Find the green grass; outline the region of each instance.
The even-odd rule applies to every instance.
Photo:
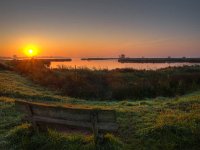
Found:
[[[161,149],[165,150],[184,149],[198,149],[200,146],[200,91],[194,92],[190,94],[178,97],[170,98],[159,97],[155,99],[149,99],[134,101],[128,99],[120,102],[112,101],[107,102],[95,101],[89,101],[77,99],[61,96],[56,92],[49,91],[12,72],[6,71],[0,71],[0,119],[1,117],[0,126],[0,149],[4,149],[7,142],[13,142],[7,137],[17,138],[14,131],[18,130],[24,126],[15,127],[21,124],[20,121],[20,114],[15,111],[13,101],[16,99],[35,101],[40,101],[50,103],[54,103],[58,105],[77,105],[85,107],[111,108],[117,110],[117,119],[119,126],[118,136],[124,144],[124,149],[136,150],[141,149]],[[91,147],[92,140],[88,137],[77,137],[71,141],[72,136],[52,132],[39,135],[32,134],[25,142],[25,146],[41,144],[49,147],[48,142],[41,140],[50,138],[53,139],[49,144],[52,144],[52,147],[57,145],[63,147],[67,146],[67,142],[73,143],[79,140],[79,144],[86,142],[85,146]],[[16,146],[21,146],[23,137],[18,144],[13,144]],[[20,130],[25,134],[27,130]],[[34,143],[30,143],[31,140]],[[48,147],[43,149],[49,149]]]
[[[14,102],[13,104],[14,99],[9,98],[5,97],[0,97],[0,120],[1,118],[0,123],[0,149],[4,149],[2,148],[4,147],[6,142],[5,138],[9,130],[17,125],[21,124],[20,123],[20,115],[19,113],[15,111],[14,106]]]
[[[0,95],[2,96],[16,98],[29,100],[40,101],[48,101],[59,102],[69,100],[73,98],[66,97],[62,97],[58,95],[56,91],[49,91],[37,85],[32,83],[28,80],[22,77],[21,76],[9,71],[0,71]]]
[[[86,136],[80,135],[72,135],[60,133],[50,130],[49,130],[45,133],[41,133],[39,134],[35,133],[29,124],[24,124],[22,125],[17,127],[11,130],[8,135],[7,138],[9,142],[7,144],[7,148],[14,149],[20,149],[34,150],[39,149],[43,150],[47,149],[54,150],[60,149],[58,150],[93,150],[95,149],[95,145],[92,137],[90,136],[84,137]],[[120,150],[122,146],[121,142],[120,142],[115,138],[111,135],[107,134],[101,144],[102,145],[97,145],[96,149],[103,150]]]

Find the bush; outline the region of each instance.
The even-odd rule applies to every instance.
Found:
[[[4,63],[0,62],[0,70],[10,70],[10,67]]]

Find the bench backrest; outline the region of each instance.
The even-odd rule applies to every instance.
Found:
[[[113,110],[101,109],[79,108],[72,107],[58,106],[47,104],[39,103],[35,103],[24,101],[15,101],[16,109],[25,114],[26,118],[34,123],[41,122],[48,124],[49,123],[60,124],[73,127],[91,129],[100,131],[115,132],[118,128],[118,126],[116,122],[116,112]]]

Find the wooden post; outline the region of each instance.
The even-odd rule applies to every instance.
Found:
[[[98,142],[98,124],[97,126],[98,120],[98,112],[97,111],[93,111],[91,114],[91,116],[92,128],[94,137],[95,147],[97,146]]]
[[[31,106],[28,104],[26,104],[26,108],[28,113],[28,117],[30,118],[32,124],[35,131],[38,132],[38,128],[37,124],[33,118],[33,112]]]

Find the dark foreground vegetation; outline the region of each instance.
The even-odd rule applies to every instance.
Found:
[[[140,70],[128,69],[102,70],[92,70],[85,68],[77,68],[79,69],[61,67],[57,69],[51,69],[40,61],[32,60],[27,60],[25,61],[12,61],[9,65],[17,72],[29,78],[33,81],[43,86],[48,87],[57,91],[64,95],[79,98],[89,99],[114,100],[135,99],[148,98],[152,98],[160,96],[169,97],[182,95],[196,90],[200,89],[200,66],[171,67],[154,71],[152,70]]]

